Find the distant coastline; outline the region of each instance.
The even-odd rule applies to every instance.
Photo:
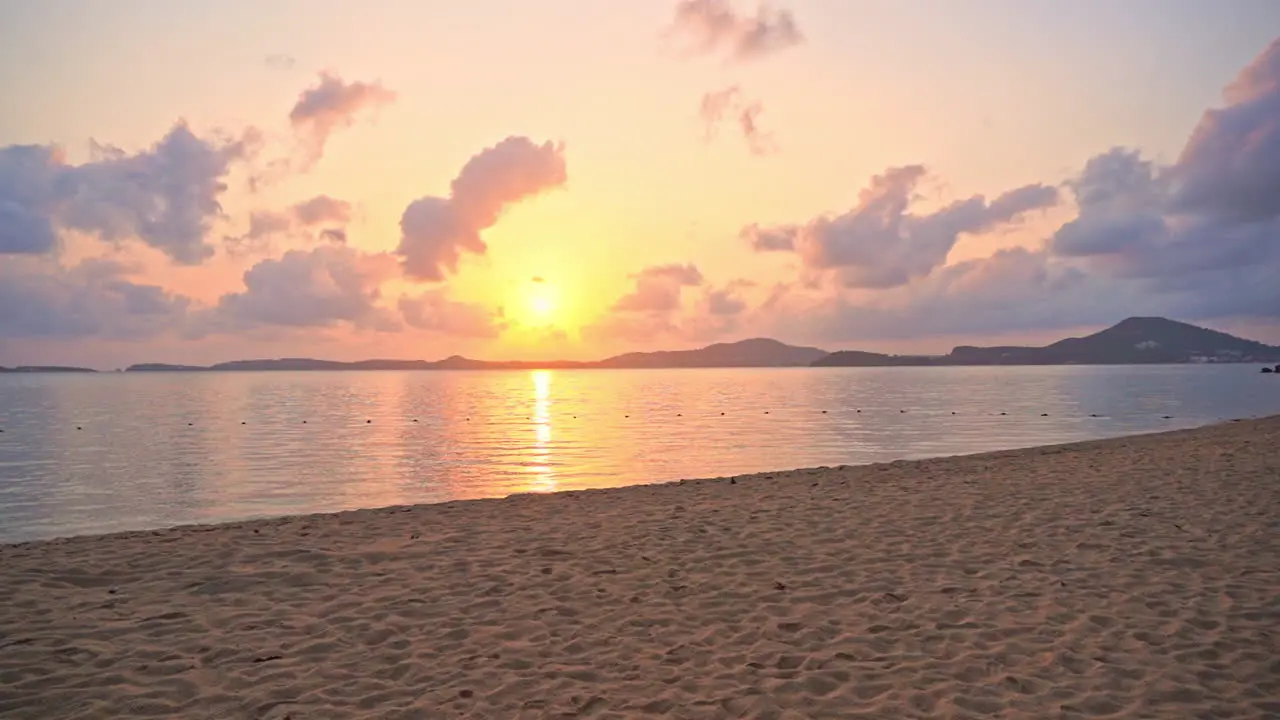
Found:
[[[820,348],[792,346],[773,339],[759,338],[730,343],[719,343],[692,350],[625,353],[596,361],[484,361],[455,355],[438,361],[416,360],[368,360],[348,362],[301,358],[239,360],[206,366],[142,363],[127,367],[126,372],[331,371],[408,370],[657,369],[780,367],[882,367],[1175,364],[1196,363],[1280,363],[1280,346],[1273,346],[1185,323],[1158,317],[1132,317],[1097,333],[1080,338],[1067,338],[1043,347],[1015,346],[980,347],[959,345],[946,355],[897,355],[855,350],[829,352]],[[0,367],[0,373],[75,372],[97,372],[93,369],[59,366],[24,366],[15,368]]]

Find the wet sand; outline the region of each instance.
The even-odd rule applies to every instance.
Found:
[[[630,717],[718,718],[1103,717],[1280,717],[1280,417],[1147,436],[913,462],[793,471],[606,490],[331,514],[0,546],[0,716],[7,718],[457,718]]]

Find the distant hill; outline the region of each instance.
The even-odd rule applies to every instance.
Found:
[[[785,367],[806,366],[829,354],[819,348],[790,346],[773,339],[757,338],[731,343],[721,343],[694,350],[675,351],[639,352],[614,356],[593,364],[598,367],[613,368],[685,368],[708,367]]]
[[[1067,338],[1043,347],[1002,346],[998,347],[958,346],[947,355],[935,357],[886,355],[856,351],[840,351],[817,360],[813,366],[957,365],[1139,364],[1154,363],[1239,362],[1274,362],[1280,360],[1280,348],[1185,323],[1157,317],[1131,317],[1102,331],[1080,338]]]
[[[409,360],[373,360],[345,362],[297,358],[238,360],[205,367],[154,363],[135,364],[126,369],[130,372],[253,371],[364,370],[511,370],[540,369],[747,367],[803,367],[827,355],[827,351],[816,348],[790,346],[772,339],[751,339],[733,343],[721,343],[694,350],[633,353],[615,356],[599,361],[555,361],[545,362],[523,361],[487,361],[471,359],[455,355],[439,361]]]
[[[1043,347],[1006,346],[990,347],[958,346],[945,356],[898,355],[852,350],[829,353],[818,348],[793,346],[772,339],[762,338],[715,344],[692,350],[625,353],[596,361],[483,361],[455,355],[438,361],[378,359],[350,362],[295,358],[238,360],[205,367],[148,363],[129,366],[129,372],[366,370],[474,370],[691,368],[841,366],[881,367],[904,366],[1105,364],[1228,362],[1280,362],[1280,348],[1160,317],[1132,317],[1097,333],[1079,338],[1067,338]],[[74,371],[69,368],[22,368],[18,371]]]

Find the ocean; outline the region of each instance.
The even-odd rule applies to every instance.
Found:
[[[1247,365],[1182,365],[1178,366],[1114,366],[422,372],[318,372],[31,374],[0,374],[0,542],[372,507],[625,485],[813,466],[851,464],[978,452],[1192,427],[1224,420],[1280,413],[1280,379]]]

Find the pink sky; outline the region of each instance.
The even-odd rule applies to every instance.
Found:
[[[0,364],[69,362],[107,368],[142,361],[205,363],[262,356],[575,359],[760,336],[825,347],[934,352],[959,343],[1051,341],[1137,315],[1165,315],[1280,344],[1280,48],[1272,34],[1280,9],[1264,2],[1089,5],[1066,12],[1047,2],[932,5],[926,14],[900,3],[799,1],[766,6],[727,0],[628,2],[479,0],[463,8],[404,2],[227,3],[197,11],[145,0],[100,4],[53,0],[5,5],[0,17],[0,78],[14,109],[0,119]]]

